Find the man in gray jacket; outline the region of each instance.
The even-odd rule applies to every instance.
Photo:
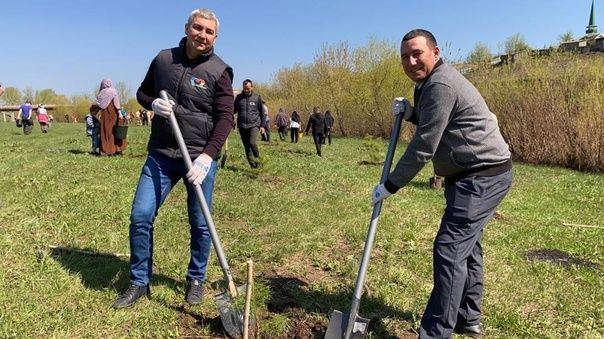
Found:
[[[409,32],[403,37],[401,45],[401,60],[406,75],[416,83],[413,108],[404,98],[396,98],[393,106],[395,114],[404,114],[405,119],[417,125],[416,131],[407,149],[386,181],[373,189],[372,198],[374,204],[392,194],[409,183],[428,161],[432,160],[436,174],[445,177],[445,189],[446,207],[433,246],[433,273],[434,287],[421,321],[420,338],[450,338],[453,332],[481,337],[481,302],[483,291],[483,271],[481,237],[483,229],[510,188],[512,180],[510,151],[499,130],[493,115],[477,89],[453,67],[444,63],[440,58],[440,51],[433,35],[425,30],[418,29]]]

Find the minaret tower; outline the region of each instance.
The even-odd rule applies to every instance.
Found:
[[[586,30],[586,34],[588,35],[592,35],[597,34],[597,25],[595,25],[594,3],[594,1],[596,0],[592,0],[591,10],[590,14],[589,23]]]

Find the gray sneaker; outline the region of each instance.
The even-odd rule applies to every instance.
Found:
[[[188,280],[187,286],[185,300],[188,303],[192,305],[197,305],[201,303],[203,299],[203,282],[195,279]]]

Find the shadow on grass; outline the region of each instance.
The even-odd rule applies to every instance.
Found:
[[[80,276],[83,284],[87,288],[98,290],[114,289],[117,294],[127,288],[130,282],[129,277],[129,261],[127,255],[101,252],[92,250],[69,247],[53,247],[50,253],[51,257],[57,261],[70,272]],[[199,329],[203,328],[210,331],[214,337],[227,337],[220,317],[205,317],[193,308],[184,302],[173,302],[151,297],[155,302],[179,313],[179,330],[183,332],[185,337],[197,337]],[[160,284],[167,286],[180,293],[185,289],[185,283],[160,274],[153,273],[152,285]]]
[[[124,255],[100,252],[92,250],[69,247],[55,247],[51,249],[51,256],[70,272],[80,276],[83,284],[87,288],[98,290],[114,289],[118,292],[125,290],[129,285],[129,271],[130,269],[128,257]],[[165,285],[175,289],[182,283],[163,275],[153,274],[153,283]]]
[[[351,302],[353,290],[332,294],[327,294],[309,290],[308,283],[295,277],[278,277],[270,277],[265,280],[271,291],[270,298],[267,303],[269,311],[279,314],[288,314],[290,319],[289,334],[297,337],[301,335],[311,338],[323,338],[328,325],[324,320],[305,316],[318,313],[330,316],[332,310],[338,310],[344,313],[350,313]],[[398,310],[386,305],[381,299],[364,296],[361,301],[359,315],[370,319],[369,332],[375,338],[400,338],[401,333],[391,333],[382,319],[384,317],[394,317],[412,323],[421,316],[411,312]],[[409,335],[416,336],[415,332],[407,330]]]
[[[86,154],[90,154],[89,152],[80,150],[78,149],[70,149],[69,151],[68,149],[68,153],[77,155]]]

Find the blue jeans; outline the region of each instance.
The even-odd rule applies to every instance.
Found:
[[[152,274],[153,258],[153,223],[160,207],[173,187],[182,179],[186,187],[187,194],[188,219],[190,226],[190,259],[186,278],[204,281],[207,263],[212,243],[210,234],[193,186],[185,177],[187,171],[183,160],[150,153],[142,169],[132,206],[129,231],[131,255],[130,260],[130,279],[133,284],[140,286],[148,284]],[[202,184],[202,192],[211,211],[212,196],[217,168],[217,162],[213,161],[210,170]]]
[[[92,145],[92,152],[97,152],[100,147],[100,129],[93,129],[92,132],[91,136],[90,134]]]

